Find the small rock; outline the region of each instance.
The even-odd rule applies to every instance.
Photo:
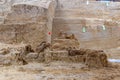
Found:
[[[1,49],[0,52],[0,54],[5,55],[11,52],[7,49]]]

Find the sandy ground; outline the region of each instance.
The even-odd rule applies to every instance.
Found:
[[[73,63],[57,62],[53,62],[48,64],[38,63],[29,63],[28,65],[22,66],[11,66],[7,67],[7,66],[0,67],[0,80],[120,80],[120,65],[113,64],[117,66],[114,67],[111,67],[107,68],[97,69],[93,68],[93,69],[86,68],[83,64]]]
[[[59,62],[43,63],[38,63],[32,62],[26,65],[18,66],[19,65],[5,66],[0,66],[0,80],[120,80],[120,63],[111,63],[111,66],[104,68],[98,69],[94,68],[90,69],[85,66],[84,64],[80,63],[73,63]],[[120,48],[115,48],[117,49],[113,49],[105,50],[105,51],[107,54],[109,58],[120,59]],[[8,45],[2,45],[2,47],[8,46]],[[10,45],[9,46],[9,47],[13,46],[12,47],[14,46]]]

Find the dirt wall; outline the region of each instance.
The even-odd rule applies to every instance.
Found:
[[[101,49],[114,47],[118,46],[118,41],[120,37],[120,31],[119,33],[120,28],[119,25],[115,24],[112,25],[111,22],[94,21],[89,20],[87,20],[83,22],[82,18],[81,20],[68,19],[70,20],[64,19],[55,19],[53,26],[53,37],[51,38],[56,39],[54,38],[58,37],[59,31],[61,31],[61,30],[68,33],[72,33],[75,34],[76,38],[79,40],[80,44],[81,47],[88,48],[99,48]],[[103,30],[103,26],[101,25],[105,25],[105,30]],[[83,31],[84,27],[86,29],[85,32]],[[91,21],[91,23],[89,22]],[[88,22],[90,23],[87,23]]]
[[[52,23],[54,15],[55,3],[51,1],[46,2],[36,1],[38,2],[34,1],[29,1],[27,2],[16,3],[11,6],[11,10],[6,16],[4,20],[4,23],[0,25],[0,34],[1,32],[0,37],[1,37],[0,40],[1,42],[10,43],[18,43],[22,42],[31,44],[34,47],[40,43],[42,41],[46,41],[51,42],[51,33],[50,35],[47,33],[52,32]]]
[[[41,41],[46,40],[45,31],[46,33],[46,25],[44,24],[30,23],[28,24],[18,24],[14,25],[16,24],[4,25],[0,25],[0,41],[6,43],[22,43],[20,42],[32,44],[34,47],[40,43]]]
[[[69,33],[73,33],[79,41],[81,45],[80,46],[80,47],[89,48],[97,48],[102,49],[106,48],[117,47],[118,45],[118,41],[120,37],[120,34],[119,29],[120,31],[119,15],[120,11],[117,9],[120,5],[120,3],[118,3],[110,2],[108,6],[105,2],[90,1],[90,3],[88,4],[86,4],[86,1],[82,1],[76,0],[73,2],[72,0],[70,1],[62,0],[58,0],[58,5],[56,9],[56,12],[53,24],[53,34],[52,39],[56,39],[54,38],[58,37],[59,31],[63,31]]]

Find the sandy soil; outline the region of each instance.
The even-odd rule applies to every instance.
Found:
[[[17,66],[19,65],[5,66],[0,66],[0,80],[120,80],[120,63],[111,63],[109,67],[99,69],[93,68],[91,69],[86,67],[84,64],[80,63],[72,63],[60,62],[56,61],[58,62],[44,63],[35,63],[35,62],[27,64],[28,65]],[[115,58],[120,59],[119,48],[115,48],[117,49],[112,49],[106,50],[107,55],[108,53],[109,58]],[[2,45],[2,47],[8,46],[8,45]],[[9,46],[10,47],[14,47],[10,45]]]
[[[99,69],[92,68],[94,69],[90,69],[86,67],[85,66],[85,65],[78,63],[80,64],[76,63],[72,63],[58,62],[53,62],[48,64],[46,63],[29,63],[28,65],[22,66],[14,66],[16,65],[10,66],[1,66],[0,69],[0,80],[120,80],[120,64],[115,64],[114,62],[114,67],[111,67]]]

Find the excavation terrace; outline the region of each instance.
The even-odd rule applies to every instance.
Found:
[[[119,0],[79,0],[1,0],[0,3],[0,80],[120,80],[120,4]]]

